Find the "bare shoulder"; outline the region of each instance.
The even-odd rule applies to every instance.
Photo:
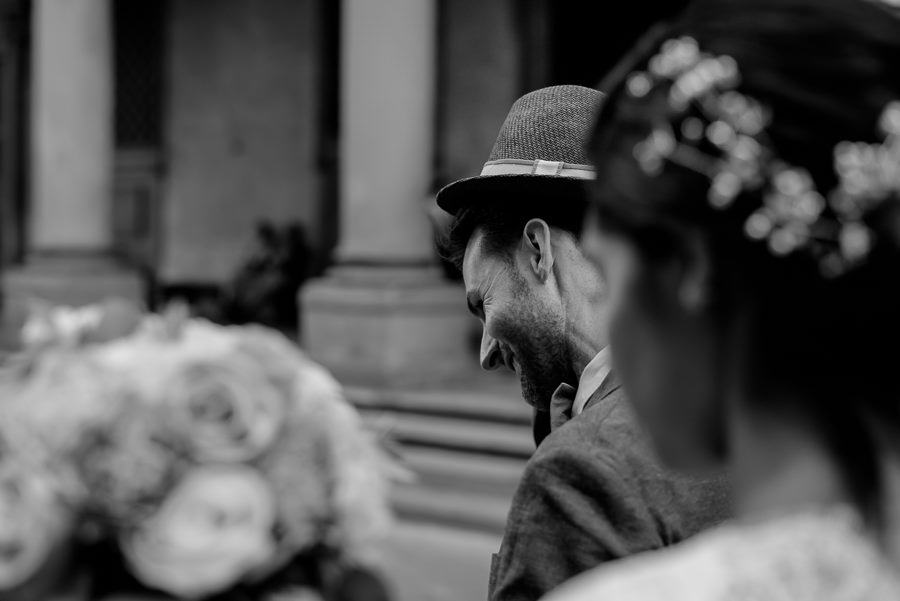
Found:
[[[826,510],[778,518],[752,524],[731,524],[709,531],[675,547],[641,555],[605,566],[575,579],[550,594],[546,601],[584,601],[600,599],[616,599],[620,601],[735,601],[743,599],[791,599],[795,601],[837,601],[845,599],[865,599],[869,601],[883,601],[900,598],[900,580],[875,546],[864,534],[855,516],[844,510]]]

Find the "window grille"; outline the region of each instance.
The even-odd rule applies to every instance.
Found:
[[[163,14],[165,2],[161,0],[117,0],[113,3],[114,39],[115,108],[115,136],[117,149],[158,148],[161,142],[163,107],[163,72],[164,50],[163,42],[164,24]]]
[[[157,262],[163,155],[162,150],[164,111],[165,0],[113,0],[113,23],[115,102],[114,127],[116,148],[114,201],[113,208],[113,238],[116,252],[131,264],[142,269],[152,278]]]

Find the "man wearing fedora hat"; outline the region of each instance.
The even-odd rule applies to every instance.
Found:
[[[609,560],[673,544],[724,519],[728,512],[728,488],[719,478],[689,479],[666,472],[657,463],[610,368],[605,329],[606,288],[601,277],[584,256],[577,243],[586,199],[584,183],[594,175],[584,149],[602,94],[580,86],[555,86],[526,94],[513,105],[481,175],[452,183],[438,193],[437,204],[455,218],[443,246],[444,254],[462,270],[469,309],[483,324],[480,362],[485,369],[508,368],[518,374],[524,399],[534,408],[534,434],[538,448],[528,464],[511,506],[500,554],[493,556],[489,597],[491,601],[535,600],[572,576]]]

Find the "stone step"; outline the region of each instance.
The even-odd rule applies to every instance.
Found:
[[[511,501],[491,495],[449,490],[439,490],[424,488],[414,484],[396,486],[392,496],[395,509],[399,517],[406,520],[446,525],[467,529],[472,529],[494,534],[502,534]]]
[[[528,459],[535,448],[530,428],[520,424],[482,422],[473,420],[412,413],[394,412],[361,408],[364,419],[374,428],[404,446],[439,448],[478,454]]]
[[[417,478],[416,484],[421,488],[426,488],[437,491],[447,490],[483,494],[490,494],[503,499],[511,498],[522,476],[525,461],[517,458],[490,456],[432,448],[407,446],[404,450],[405,464]]]
[[[478,601],[487,599],[491,556],[499,550],[502,538],[494,533],[474,531],[451,526],[415,521],[398,520],[382,548],[382,552],[379,563],[392,589],[390,597],[393,601]]]
[[[437,524],[495,535],[502,533],[512,496],[534,447],[531,429],[531,411],[512,388],[501,390],[390,390],[359,386],[345,388],[347,396],[359,409],[364,419],[373,429],[399,444],[407,466],[415,476],[414,481],[397,486],[393,494],[396,509],[401,518],[421,523]]]
[[[379,389],[349,386],[345,388],[345,393],[350,401],[361,409],[376,410],[384,410],[471,419],[483,422],[495,422],[517,424],[530,426],[532,418],[532,411],[513,388],[502,392],[492,392],[465,390],[434,390],[422,391]]]

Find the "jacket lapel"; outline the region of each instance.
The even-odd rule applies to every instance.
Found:
[[[571,406],[575,396],[575,388],[563,383],[557,390],[554,396],[555,403],[551,403],[551,411],[534,410],[533,427],[533,433],[536,446],[540,445],[543,440],[554,430],[571,418]],[[598,388],[590,397],[584,408],[585,410],[599,403],[621,387],[613,371],[611,371]],[[566,403],[560,401],[568,401],[568,413],[561,412],[560,407]]]
[[[584,409],[586,409],[596,405],[620,388],[620,383],[616,375],[615,371],[611,371],[603,381],[596,391],[591,395]]]

